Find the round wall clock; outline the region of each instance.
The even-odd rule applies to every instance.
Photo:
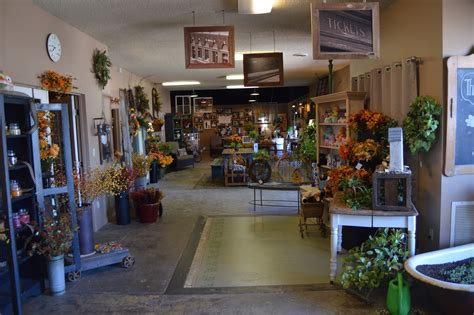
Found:
[[[60,60],[61,56],[61,44],[59,38],[56,34],[52,33],[50,33],[47,38],[47,49],[48,55],[53,62],[57,62]]]

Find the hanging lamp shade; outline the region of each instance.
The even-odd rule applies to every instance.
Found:
[[[266,14],[271,12],[272,10],[273,4],[273,0],[239,0],[238,3],[238,10],[239,14]]]

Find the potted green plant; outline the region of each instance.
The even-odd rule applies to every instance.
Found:
[[[147,188],[149,189],[144,189],[131,193],[131,198],[137,202],[138,206],[138,214],[140,222],[145,223],[152,223],[157,221],[158,213],[161,218],[162,212],[161,200],[163,199],[163,193],[155,188]]]
[[[375,236],[369,236],[369,239],[357,247],[350,250],[348,256],[344,259],[343,266],[343,272],[341,278],[341,284],[346,289],[355,289],[359,292],[368,291],[366,298],[370,295],[373,290],[388,282],[387,280],[394,277],[398,272],[402,272],[404,263],[408,258],[409,253],[406,244],[407,239],[405,234],[402,230],[385,228],[378,230]]]
[[[49,282],[50,292],[53,295],[60,295],[64,294],[66,289],[65,284],[64,259],[64,255],[70,248],[73,237],[74,228],[72,225],[69,214],[65,213],[61,213],[57,217],[47,218],[44,221],[41,227],[37,225],[35,227],[40,236],[38,241],[33,243],[30,254],[36,254],[44,256],[47,261],[47,270]]]
[[[134,186],[136,175],[133,169],[119,165],[115,165],[108,168],[104,172],[104,184],[106,191],[115,197],[115,208],[117,224],[122,225],[130,224],[129,190]]]

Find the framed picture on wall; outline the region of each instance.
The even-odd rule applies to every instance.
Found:
[[[184,27],[185,62],[188,69],[197,68],[235,68],[234,49],[234,26],[203,26],[195,27]]]
[[[367,3],[323,3],[311,4],[311,15],[313,50],[313,59],[372,59],[380,57],[379,18],[379,2],[373,2]]]
[[[283,53],[260,53],[256,54],[244,54],[243,66],[244,74],[244,86],[280,86],[284,84],[283,67]]]

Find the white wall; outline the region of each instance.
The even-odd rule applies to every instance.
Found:
[[[140,81],[139,77],[125,70],[121,73],[117,70],[119,65],[114,65],[112,72],[112,79],[103,92],[98,86],[91,70],[91,60],[94,49],[108,49],[105,45],[86,34],[60,20],[33,4],[31,0],[0,0],[0,69],[11,76],[16,84],[35,86],[39,86],[38,75],[44,71],[49,69],[78,78],[74,83],[78,88],[75,92],[85,95],[87,133],[84,137],[89,155],[86,160],[88,166],[92,167],[99,164],[98,141],[94,134],[92,118],[101,116],[102,107],[104,104],[106,116],[110,121],[110,108],[108,100],[108,96],[118,97],[119,89],[133,86]],[[52,32],[56,33],[59,37],[62,45],[62,56],[59,62],[53,63],[46,54],[46,36]],[[94,225],[96,229],[107,223],[106,210],[106,205],[102,204],[98,209],[94,209]],[[161,93],[164,111],[170,111],[169,92],[157,86],[157,90]],[[154,83],[143,79],[142,83],[151,101],[151,88]],[[94,150],[96,152],[95,156],[91,155]]]

